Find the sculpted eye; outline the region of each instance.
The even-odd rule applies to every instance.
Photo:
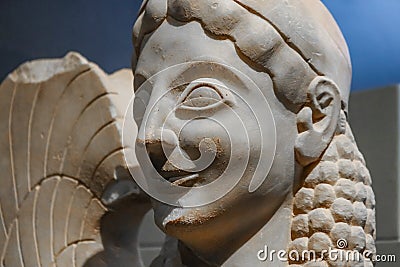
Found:
[[[178,103],[180,106],[178,107],[179,109],[194,110],[198,111],[203,110],[215,109],[224,103],[228,104],[233,102],[233,96],[229,90],[220,82],[214,79],[207,79],[203,78],[190,83],[184,91]]]
[[[219,93],[213,88],[209,87],[205,85],[203,85],[197,88],[196,88],[187,96],[183,102],[186,106],[199,108],[206,107],[213,104],[220,102],[223,99]]]

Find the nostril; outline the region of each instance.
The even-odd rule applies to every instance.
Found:
[[[151,161],[152,165],[158,170],[156,171],[160,171],[162,167],[165,163],[167,160],[167,158],[163,151],[163,149],[160,141],[154,141],[152,142],[146,142],[146,149]]]
[[[153,165],[159,172],[165,163],[166,163],[168,154],[171,153],[178,144],[178,139],[176,135],[172,130],[164,129],[153,129],[146,134],[146,138],[143,142],[145,146],[147,154],[148,154]]]
[[[169,181],[170,178],[179,177],[183,175],[192,175],[193,173],[184,170],[189,170],[195,167],[192,162],[186,163],[186,161],[182,162],[179,159],[181,158],[176,158],[177,154],[165,155],[166,151],[164,150],[161,142],[146,142],[146,150],[152,165],[163,178]],[[180,151],[186,159],[190,158],[184,151]],[[177,162],[183,166],[180,167],[175,166],[176,162]]]

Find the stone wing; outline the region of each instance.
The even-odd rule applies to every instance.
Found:
[[[99,220],[107,210],[101,201],[102,193],[109,182],[115,179],[115,169],[125,166],[121,133],[124,114],[129,101],[133,95],[131,70],[123,70],[109,76],[94,64],[89,62],[77,53],[69,53],[64,59],[41,60],[25,63],[7,77],[0,87],[0,267],[36,266],[82,266],[86,260],[103,249],[100,237]]]

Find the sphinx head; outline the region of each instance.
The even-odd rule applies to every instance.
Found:
[[[242,0],[218,0],[208,1],[186,0],[148,0],[143,4],[140,15],[134,27],[134,41],[136,52],[133,61],[137,94],[146,95],[143,108],[136,108],[136,118],[139,128],[138,146],[145,147],[152,164],[165,179],[179,186],[195,188],[212,184],[224,175],[227,182],[236,181],[221,197],[210,203],[196,207],[174,207],[156,200],[154,206],[156,221],[162,230],[193,247],[204,246],[230,236],[234,242],[243,243],[269,221],[285,200],[292,198],[303,184],[305,175],[319,162],[335,136],[346,131],[346,116],[351,77],[351,65],[347,46],[337,25],[327,10],[319,0],[293,1],[268,0],[264,1]],[[214,157],[212,161],[200,160],[207,152]],[[203,199],[201,195],[191,194],[190,189],[184,195]],[[213,194],[213,187],[209,187],[209,194]],[[215,191],[222,190],[216,185]]]

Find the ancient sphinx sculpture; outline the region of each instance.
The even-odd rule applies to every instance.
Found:
[[[348,102],[351,79],[351,64],[347,45],[334,19],[319,0],[146,0],[143,4],[133,30],[135,52],[132,72],[123,70],[109,76],[77,53],[70,53],[64,59],[28,62],[9,75],[0,88],[0,167],[2,171],[0,193],[0,267],[30,266],[143,266],[138,249],[137,237],[142,216],[152,207],[156,224],[167,236],[163,249],[150,266],[228,266],[372,266],[375,252],[375,204],[370,175],[347,122]],[[330,250],[359,252],[361,258],[349,260],[333,259],[323,251]],[[293,252],[315,251],[317,257],[288,257]],[[271,250],[287,252],[286,260],[268,256]]]

